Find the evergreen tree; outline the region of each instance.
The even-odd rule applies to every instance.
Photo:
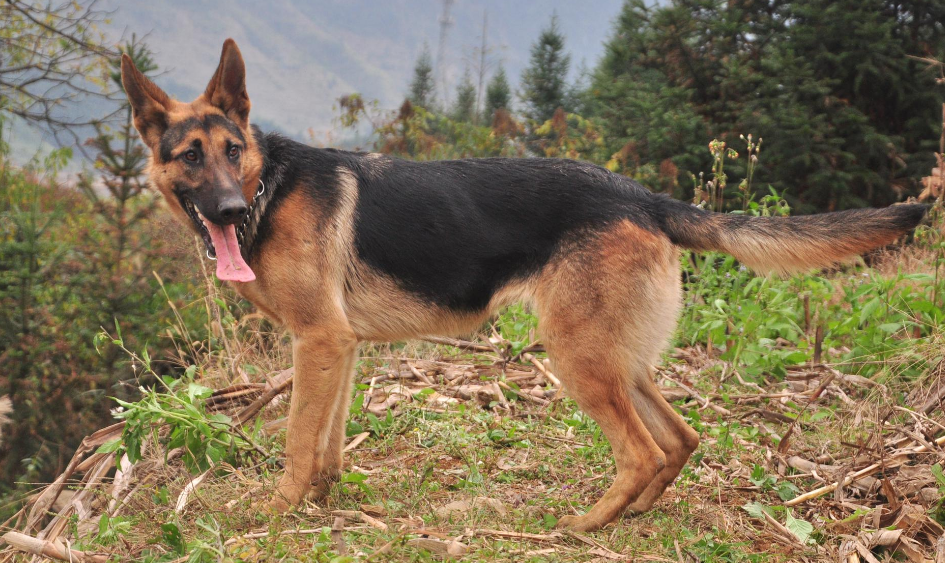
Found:
[[[495,111],[499,109],[504,109],[508,110],[511,102],[511,90],[504,67],[500,66],[491,79],[487,87],[485,107],[484,114],[487,124],[492,121]]]
[[[557,16],[553,15],[549,26],[542,31],[536,43],[531,46],[530,65],[524,70],[521,80],[522,89],[523,115],[534,122],[543,123],[551,118],[560,106],[568,112],[571,108],[568,98],[567,77],[570,64],[570,55],[564,52],[564,37],[559,28]]]
[[[457,87],[456,99],[453,106],[452,112],[452,116],[455,120],[465,122],[471,122],[475,121],[476,113],[476,88],[473,83],[468,67],[464,72],[463,78]]]
[[[749,133],[765,138],[765,152],[754,185],[782,190],[799,211],[827,210],[868,205],[883,205],[902,198],[931,167],[942,115],[933,75],[906,55],[940,58],[945,54],[945,5],[917,0],[841,0],[826,4],[818,0],[785,0],[777,2],[728,2],[720,0],[674,0],[671,4],[647,7],[642,0],[627,0],[584,98],[587,113],[601,120],[608,151],[637,163],[657,165],[669,159],[677,166],[683,186],[687,176],[710,168],[706,141],[717,137],[739,150],[738,134]]]
[[[422,51],[416,63],[408,97],[412,104],[418,106],[428,109],[432,109],[436,102],[435,77],[434,79],[432,60],[428,46],[425,42]]]
[[[147,257],[152,250],[152,240],[136,240],[135,233],[140,233],[138,223],[149,218],[157,203],[155,197],[139,197],[147,190],[148,183],[145,171],[148,155],[135,130],[131,106],[123,96],[120,112],[121,119],[113,129],[100,123],[95,125],[96,136],[87,142],[97,153],[95,164],[100,173],[100,186],[89,175],[84,175],[78,185],[111,230],[105,235],[115,242],[114,248],[106,248],[112,253],[99,261],[109,270],[106,282],[108,297],[108,319],[122,311],[124,299],[132,295],[141,296],[137,283],[148,283],[150,268],[129,270],[132,256]],[[139,70],[147,76],[158,70],[148,47],[133,36],[131,41],[120,47],[120,51],[130,56]],[[109,79],[118,89],[122,89],[120,58],[114,58],[110,63]],[[101,188],[105,189],[108,197],[102,197]],[[145,280],[134,279],[144,274]]]

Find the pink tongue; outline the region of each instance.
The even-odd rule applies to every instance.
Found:
[[[217,256],[217,267],[216,274],[219,279],[225,281],[250,282],[256,279],[255,274],[245,262],[242,257],[236,235],[235,225],[226,225],[222,227],[204,219],[204,223],[208,230]]]

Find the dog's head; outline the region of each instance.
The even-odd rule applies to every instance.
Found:
[[[209,252],[218,257],[217,276],[221,279],[245,282],[255,279],[253,272],[243,261],[236,232],[247,218],[260,178],[263,160],[249,126],[250,101],[245,88],[245,66],[239,49],[231,38],[224,42],[219,64],[205,91],[192,103],[183,103],[172,99],[138,70],[128,55],[122,55],[122,82],[133,112],[134,125],[151,152],[150,180],[164,196],[173,213],[202,237]]]

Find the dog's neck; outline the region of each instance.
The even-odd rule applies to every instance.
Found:
[[[280,186],[282,178],[282,170],[270,158],[269,149],[266,137],[254,126],[253,133],[258,147],[263,156],[263,164],[260,176],[260,182],[246,218],[238,230],[238,235],[241,252],[245,260],[249,261],[252,256],[260,224],[269,204]]]

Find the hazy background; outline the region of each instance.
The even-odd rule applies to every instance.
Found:
[[[395,107],[403,101],[417,59],[426,41],[436,60],[443,4],[437,0],[344,1],[340,0],[277,0],[266,2],[239,0],[223,3],[209,1],[126,2],[107,0],[100,6],[114,10],[111,33],[147,35],[146,39],[162,72],[156,82],[177,98],[191,100],[202,91],[216,67],[223,39],[235,38],[246,61],[248,90],[253,103],[252,120],[265,128],[275,128],[294,136],[307,136],[310,128],[318,135],[332,128],[333,106],[337,97],[355,92],[386,107]],[[483,12],[487,13],[487,43],[493,63],[503,63],[514,88],[529,58],[529,47],[556,12],[572,58],[571,77],[575,79],[583,61],[592,67],[601,53],[622,4],[621,0],[599,0],[584,3],[562,0],[481,1],[457,0],[450,11],[454,22],[447,35],[448,95],[454,96],[454,87],[482,39]]]

